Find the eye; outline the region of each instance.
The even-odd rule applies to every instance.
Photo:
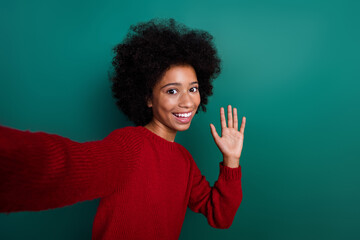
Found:
[[[177,90],[173,89],[169,89],[167,92],[167,93],[172,94],[178,93],[177,92]]]
[[[197,92],[198,91],[198,87],[193,87],[189,90],[192,92]]]

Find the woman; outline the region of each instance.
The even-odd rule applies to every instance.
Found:
[[[206,32],[198,30],[191,30],[171,19],[167,20],[154,19],[132,27],[124,41],[114,48],[115,54],[113,61],[115,71],[112,77],[112,89],[117,105],[136,125],[115,130],[102,140],[79,143],[58,135],[41,132],[22,131],[0,125],[0,212],[36,211],[66,206],[77,202],[101,198],[93,226],[93,239],[178,239],[187,208],[204,215],[211,226],[217,228],[229,228],[242,199],[240,157],[244,139],[245,117],[239,129],[236,108],[228,107],[228,119],[226,123],[224,108],[220,110],[222,133],[220,138],[213,124],[210,125],[212,134],[216,143],[223,155],[223,161],[219,163],[220,173],[218,179],[212,188],[201,173],[191,155],[184,147],[174,141],[177,132],[187,130],[194,116],[200,107],[206,112],[207,99],[212,93],[212,81],[220,72],[220,61],[212,42],[212,36]]]

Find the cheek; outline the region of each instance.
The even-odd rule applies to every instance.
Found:
[[[175,109],[177,105],[177,101],[176,98],[165,98],[167,99],[162,99],[161,103],[159,105],[161,109],[161,111],[168,112],[170,112],[174,110],[174,107]]]
[[[200,94],[198,94],[195,101],[197,105],[198,106],[199,106],[201,102],[201,98]]]

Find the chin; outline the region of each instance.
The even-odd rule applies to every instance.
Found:
[[[178,131],[185,131],[189,129],[191,125],[191,120],[190,122],[186,124],[182,124],[176,123],[173,125],[173,128]]]
[[[175,130],[180,131],[185,131],[189,129],[190,128],[190,124],[187,126],[179,127]]]

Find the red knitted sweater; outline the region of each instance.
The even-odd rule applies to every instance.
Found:
[[[92,239],[178,239],[188,206],[193,211],[204,215],[211,227],[217,228],[230,228],[242,199],[241,176],[241,167],[231,168],[224,166],[222,161],[219,165],[220,175],[212,188],[201,173],[191,155],[183,146],[175,142],[170,142],[153,133],[144,127],[127,127],[115,130],[102,140],[79,143],[58,135],[41,132],[23,131],[7,127],[0,126],[0,212],[35,211],[61,207],[82,201],[101,198],[94,221]]]

